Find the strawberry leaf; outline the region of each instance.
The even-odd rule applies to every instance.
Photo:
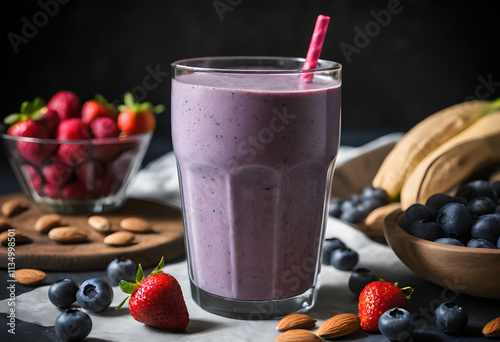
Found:
[[[144,280],[143,270],[141,264],[138,265],[138,270],[136,276],[136,283],[139,284]]]
[[[405,287],[401,289],[407,300],[409,300],[411,297],[414,291],[414,288],[407,286],[409,287]]]
[[[162,257],[159,263],[151,273],[149,276],[155,276],[161,272],[164,266],[164,257]]]
[[[114,309],[116,310],[120,309],[126,302],[128,300],[129,296],[128,296]]]
[[[125,293],[130,294],[132,294],[138,285],[138,284],[131,283],[124,280],[121,280],[119,284],[120,289]]]

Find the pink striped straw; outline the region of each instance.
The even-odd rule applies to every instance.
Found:
[[[301,70],[310,70],[316,68],[320,56],[328,26],[330,20],[330,16],[319,15],[317,19],[315,27],[310,43],[305,62]],[[300,75],[300,79],[307,83],[311,83],[313,79],[313,73],[304,73]]]

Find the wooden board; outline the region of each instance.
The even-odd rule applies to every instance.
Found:
[[[140,263],[143,267],[156,266],[163,255],[166,262],[185,256],[182,214],[178,210],[155,203],[141,200],[129,199],[121,209],[100,215],[110,218],[114,232],[120,230],[119,223],[122,218],[129,217],[140,217],[150,222],[153,228],[153,233],[136,234],[135,243],[129,246],[117,247],[109,246],[103,243],[104,235],[91,228],[87,222],[89,215],[63,215],[62,224],[75,226],[85,229],[88,233],[88,242],[73,244],[61,244],[51,240],[47,235],[35,231],[33,227],[36,220],[45,213],[23,195],[19,194],[11,194],[0,197],[0,205],[11,199],[20,199],[29,205],[28,210],[8,219],[10,225],[31,238],[33,242],[26,244],[19,244],[15,246],[15,268],[34,268],[49,271],[69,271],[100,270],[105,269],[110,261],[119,256],[126,256]],[[7,268],[8,260],[8,248],[0,245],[0,268]]]

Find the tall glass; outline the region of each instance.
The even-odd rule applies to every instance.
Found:
[[[310,309],[315,302],[327,213],[335,162],[339,146],[341,105],[341,64],[320,59],[316,70],[300,71],[305,60],[298,58],[264,57],[214,57],[182,60],[172,63],[172,135],[181,188],[188,265],[193,299],[205,310],[225,316],[244,319],[267,319]]]

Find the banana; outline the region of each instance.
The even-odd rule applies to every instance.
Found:
[[[406,133],[385,158],[382,163],[372,182],[373,187],[382,188],[387,192],[390,199],[394,201],[398,199],[402,187],[407,177],[420,162],[430,153],[439,146],[463,131],[475,122],[482,116],[500,106],[499,102],[493,102],[482,100],[475,100],[456,104],[441,110],[429,116],[418,123]]]
[[[466,129],[438,147],[426,156],[407,177],[401,189],[401,209],[405,210],[414,203],[424,203],[433,194],[441,192],[447,192],[466,180],[474,172],[484,167],[500,161],[500,110],[482,117]]]

